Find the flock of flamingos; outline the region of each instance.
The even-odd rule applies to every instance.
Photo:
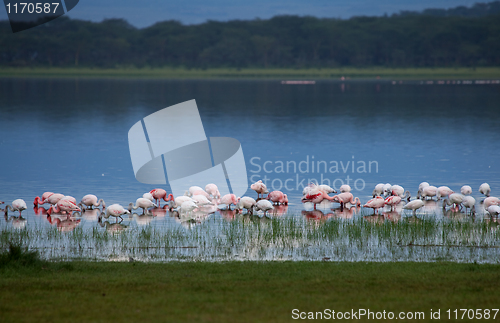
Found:
[[[208,214],[220,210],[229,210],[236,213],[246,209],[247,213],[251,214],[255,211],[262,211],[265,217],[267,212],[281,206],[288,205],[288,196],[280,191],[269,192],[266,186],[261,180],[251,185],[251,189],[257,193],[257,199],[248,196],[238,197],[233,194],[221,195],[215,184],[207,184],[204,189],[198,186],[192,186],[184,195],[175,197],[162,189],[153,189],[126,207],[119,204],[106,205],[104,201],[91,194],[84,196],[78,204],[74,197],[56,193],[46,192],[40,197],[36,197],[33,202],[36,210],[42,205],[49,204],[48,210],[43,209],[49,217],[52,213],[63,215],[69,219],[73,216],[73,212],[84,212],[102,207],[98,214],[99,221],[103,218],[115,217],[123,220],[122,215],[129,214],[135,209],[142,208],[144,214],[148,214],[160,207],[161,199],[168,203],[162,208],[177,212],[181,215],[188,216],[196,212],[204,211]],[[416,211],[425,205],[424,200],[433,199],[439,200],[443,199],[442,205],[443,209],[449,206],[451,210],[456,212],[464,208],[467,214],[475,215],[475,208],[476,200],[471,196],[472,188],[467,185],[461,187],[460,193],[455,192],[446,186],[435,187],[426,182],[422,182],[419,186],[416,199],[411,200],[411,194],[401,186],[381,183],[376,185],[373,191],[373,198],[367,201],[362,207],[374,209],[373,214],[378,214],[379,209],[386,207],[395,208],[402,205],[402,209],[411,210],[415,216]],[[327,201],[340,204],[340,210],[349,210],[353,207],[357,208],[361,206],[359,198],[352,195],[350,185],[341,185],[338,195],[329,196],[337,191],[327,185],[310,184],[304,189],[301,201],[306,207],[316,209],[316,205]],[[491,217],[500,215],[500,198],[490,196],[491,188],[486,182],[479,187],[479,192],[485,196],[482,205]],[[7,219],[8,211],[18,211],[20,218],[22,211],[27,209],[26,201],[17,199],[3,209]]]

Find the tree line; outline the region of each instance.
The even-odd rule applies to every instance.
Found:
[[[366,67],[375,66],[398,67],[455,67],[500,66],[500,58],[500,0],[482,8],[482,14],[463,14],[463,8],[458,10],[459,14],[439,14],[402,12],[391,16],[341,19],[289,16],[277,16],[270,19],[236,20],[226,22],[210,21],[196,25],[184,25],[176,21],[163,21],[146,28],[138,29],[121,19],[109,19],[98,23],[71,19],[64,16],[33,29],[13,34],[7,21],[0,21],[0,66],[20,66],[39,67],[47,66],[70,67],[170,67],[201,68],[223,67],[242,68],[287,68]]]

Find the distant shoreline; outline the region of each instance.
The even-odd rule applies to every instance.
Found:
[[[242,69],[228,68],[196,69],[176,68],[119,68],[111,69],[89,68],[0,68],[0,78],[100,78],[183,79],[251,79],[300,80],[336,80],[340,81],[359,80],[385,81],[402,80],[458,80],[462,79],[475,80],[500,80],[500,67],[460,68],[345,68],[301,69],[258,69],[246,68]]]

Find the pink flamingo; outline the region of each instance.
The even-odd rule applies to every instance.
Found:
[[[378,209],[385,206],[385,199],[380,196],[376,196],[376,197],[369,200],[363,207],[372,208],[374,209],[374,214],[378,214]]]
[[[500,204],[500,200],[499,198],[490,196],[484,199],[483,204],[484,208],[487,209],[492,205],[498,205]]]
[[[37,206],[43,204],[48,203],[48,200],[47,200],[50,196],[54,194],[53,192],[44,192],[46,193],[43,193],[41,200],[39,196],[35,197],[34,204],[34,206]]]
[[[260,198],[260,194],[266,194],[268,193],[267,186],[261,181],[263,180],[259,180],[259,181],[251,185],[251,189],[257,192],[258,194],[258,198]]]
[[[269,193],[266,199],[271,201],[274,204],[280,205],[281,204],[287,205],[288,204],[288,200],[287,195],[280,191],[273,191]]]
[[[354,198],[352,193],[348,192],[344,192],[337,195],[333,196],[331,200],[335,202],[340,203],[341,207],[341,209],[343,209],[345,205],[345,203],[350,203],[354,205],[359,206],[361,205],[360,201],[358,197]]]
[[[170,193],[167,197],[167,192],[163,189],[154,189],[149,192],[153,197],[157,203],[158,208],[160,205],[160,200],[162,199],[166,202],[168,202],[173,199],[173,195],[171,194]]]
[[[442,199],[441,198],[441,197],[450,195],[451,194],[455,192],[452,190],[447,186],[441,186],[437,188],[437,191],[436,195],[438,200]]]
[[[54,212],[59,213],[64,212],[68,213],[68,217],[74,211],[81,211],[81,209],[77,206],[75,202],[69,199],[60,199],[56,204],[51,206],[47,212],[48,215],[51,215],[53,211]]]
[[[103,199],[100,199],[98,200],[97,196],[96,196],[92,194],[88,194],[83,197],[80,203],[80,205],[84,205],[87,206],[87,209],[92,209],[92,207],[97,207],[101,205],[102,204],[103,209],[107,207],[106,206],[105,203]]]
[[[233,194],[226,194],[221,198],[220,203],[223,204],[227,205],[227,209],[231,210],[231,204],[235,205],[236,206],[239,201],[239,198],[235,197],[237,196]]]
[[[316,205],[321,202],[325,199],[332,201],[334,198],[329,196],[324,192],[318,188],[316,187],[309,190],[308,190],[301,200],[303,204],[304,203],[310,202],[314,204],[314,210],[316,210]]]
[[[390,205],[392,210],[394,206],[398,205],[402,200],[403,199],[399,196],[390,196],[386,198],[384,202],[386,205]]]

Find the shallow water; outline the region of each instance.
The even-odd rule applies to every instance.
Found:
[[[360,213],[339,212],[337,204],[319,206],[323,213],[305,212],[300,200],[303,186],[312,180],[328,182],[337,188],[349,180],[354,194],[366,203],[376,183],[385,182],[401,185],[415,195],[420,182],[427,181],[436,186],[447,185],[458,192],[463,184],[471,185],[481,219],[484,212],[478,188],[481,183],[488,182],[495,197],[500,190],[499,108],[500,84],[434,84],[378,82],[355,82],[345,83],[322,81],[312,85],[284,85],[277,81],[220,81],[45,79],[0,79],[0,148],[2,152],[0,200],[8,202],[21,197],[30,205],[34,198],[46,191],[59,192],[79,198],[90,192],[105,200],[108,205],[115,203],[126,205],[157,186],[138,183],[135,179],[128,149],[127,134],[131,126],[142,118],[165,107],[192,99],[196,100],[207,136],[233,137],[241,142],[250,182],[267,178],[270,189],[280,189],[289,195],[290,206],[279,211],[295,218],[342,217],[361,219],[372,211]],[[319,240],[315,246],[291,252],[271,248],[236,252],[248,259],[316,259],[323,256],[341,260],[361,260],[365,259],[400,260],[409,259],[433,259],[497,261],[496,248],[473,252],[467,247],[455,252],[445,249],[432,252],[427,250],[444,247],[402,247],[398,249],[372,248],[373,254],[359,253],[348,244],[336,247]],[[135,217],[123,221],[133,230],[152,227],[162,232],[193,232],[167,212],[151,219]],[[50,224],[40,208],[38,216],[31,207],[22,213],[27,223],[16,225],[29,229],[52,230],[64,241],[69,233],[58,232],[56,221]],[[193,229],[197,232],[203,229],[215,238],[219,226],[229,225],[217,211]],[[442,214],[440,202],[429,202],[419,215],[430,215],[439,220],[467,218],[462,212],[457,215]],[[197,247],[173,251],[173,258],[163,253],[158,259],[209,259]],[[77,223],[66,223],[66,230],[106,231],[88,214]],[[2,221],[2,232],[16,232],[14,220]],[[82,253],[83,257],[107,257],[114,253],[105,248],[102,253]],[[73,252],[66,255],[55,252],[53,257],[78,257]],[[386,211],[386,219],[399,215]],[[255,196],[255,192],[248,190],[246,195]],[[334,255],[325,250],[340,250]],[[415,255],[417,248],[424,249]]]

